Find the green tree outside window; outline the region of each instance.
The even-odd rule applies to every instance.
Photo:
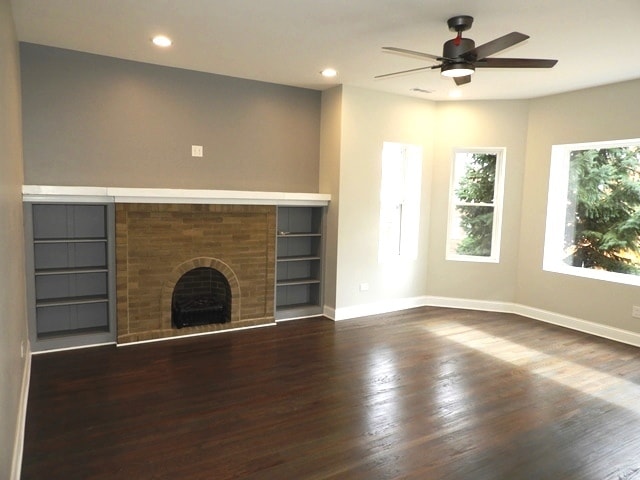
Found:
[[[640,147],[636,146],[614,148],[577,150],[570,152],[569,179],[564,241],[565,262],[571,266],[609,271],[636,275],[640,274]]]
[[[459,215],[459,225],[465,235],[458,244],[455,252],[460,255],[481,256],[491,256],[494,221],[494,202],[497,154],[486,154],[476,153],[471,155],[471,159],[467,162],[464,174],[458,183],[455,193],[458,202],[456,209]]]

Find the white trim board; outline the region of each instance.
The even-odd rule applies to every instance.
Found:
[[[72,186],[22,185],[23,201],[36,202],[66,202],[70,203],[91,202],[124,203],[163,203],[257,205],[306,206],[327,206],[331,199],[331,194],[310,193],[245,191],[223,190],[187,189],[137,188]]]
[[[366,316],[386,313],[424,306],[454,308],[515,314],[532,319],[559,326],[630,345],[640,347],[640,333],[634,332],[592,322],[561,314],[523,305],[508,302],[479,300],[431,296],[416,297],[333,309],[325,306],[325,316],[337,321],[346,320]]]

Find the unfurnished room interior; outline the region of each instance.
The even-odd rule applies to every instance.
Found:
[[[0,479],[523,479],[640,480],[640,56],[636,36],[640,5],[636,0],[489,1],[401,0],[397,1],[187,0],[159,3],[139,0],[0,0],[0,407]]]

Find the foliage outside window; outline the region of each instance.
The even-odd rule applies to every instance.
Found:
[[[389,142],[385,142],[383,146],[381,169],[380,204],[379,262],[384,262],[396,259],[405,259],[412,260],[417,258],[420,211],[422,150],[421,146]]]
[[[544,264],[546,270],[640,285],[640,140],[553,146],[552,165],[550,180]]]
[[[486,262],[499,262],[504,160],[504,149],[474,149],[456,151],[454,156],[451,180],[447,246],[447,259]]]

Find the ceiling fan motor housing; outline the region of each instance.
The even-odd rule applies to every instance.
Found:
[[[443,57],[446,59],[460,59],[460,61],[465,61],[461,58],[461,55],[475,48],[475,43],[472,39],[464,38],[459,38],[446,41],[443,47]]]

